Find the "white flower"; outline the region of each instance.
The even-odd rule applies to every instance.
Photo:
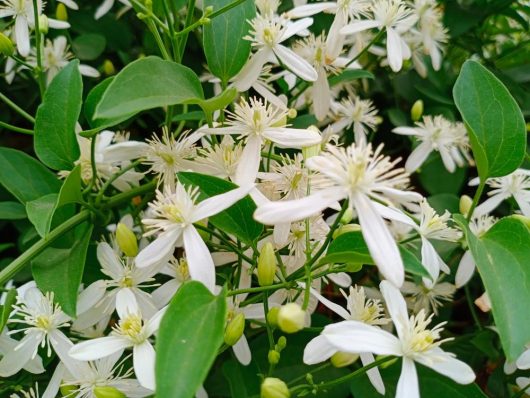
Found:
[[[356,321],[345,321],[326,326],[320,336],[309,342],[304,352],[304,363],[312,364],[314,359],[322,357],[322,349],[326,350],[326,344],[336,350],[348,353],[354,353],[371,352],[377,355],[389,355],[402,357],[402,369],[397,387],[396,398],[420,398],[415,361],[462,384],[472,383],[475,378],[473,371],[467,364],[456,359],[455,355],[444,351],[439,347],[445,340],[439,340],[443,324],[438,325],[431,329],[427,328],[433,316],[426,317],[425,312],[421,311],[416,315],[409,318],[405,301],[397,288],[387,281],[382,281],[380,287],[398,335],[397,337],[379,328]],[[330,351],[324,351],[327,355]]]
[[[22,368],[27,366],[29,362],[37,357],[37,351],[39,346],[48,348],[47,355],[51,356],[51,346],[63,360],[64,356],[64,342],[70,340],[58,329],[69,325],[70,317],[65,314],[61,309],[59,305],[53,302],[53,293],[42,294],[38,288],[31,285],[25,291],[23,297],[18,296],[18,304],[14,306],[13,318],[8,322],[21,324],[25,327],[10,332],[10,334],[24,332],[25,336],[16,345],[13,349],[6,353],[0,361],[0,376],[7,377],[16,373]]]
[[[264,65],[272,59],[284,65],[294,73],[301,78],[308,81],[316,81],[318,76],[314,68],[306,61],[290,49],[280,43],[302,31],[312,24],[313,20],[310,18],[306,18],[287,25],[287,19],[265,16],[258,15],[250,22],[252,29],[250,32],[251,36],[246,36],[245,39],[252,41],[252,46],[258,48],[235,78],[235,86],[240,92],[247,91],[258,78]]]
[[[401,190],[407,187],[409,179],[403,169],[394,168],[398,160],[393,161],[381,154],[382,146],[373,151],[371,146],[357,146],[353,144],[346,148],[337,148],[329,144],[326,152],[307,160],[307,167],[311,170],[317,171],[327,178],[330,186],[302,199],[267,203],[259,206],[254,215],[255,219],[268,225],[300,220],[318,214],[324,209],[343,199],[348,198],[350,208],[354,209],[358,215],[364,237],[371,254],[383,275],[397,286],[401,286],[404,279],[404,268],[397,245],[383,219],[382,214],[387,214],[385,205],[396,203],[407,203],[421,199],[421,195]]]
[[[506,176],[487,179],[486,183],[492,190],[488,192],[489,198],[477,207],[474,212],[474,216],[480,216],[491,212],[500,205],[500,203],[509,198],[513,197],[525,217],[530,217],[530,170],[522,169],[518,169]],[[469,185],[476,185],[479,181],[473,180]]]
[[[118,312],[120,319],[119,323],[114,326],[111,335],[82,342],[75,345],[69,351],[70,356],[74,359],[82,361],[90,361],[110,356],[117,353],[121,354],[124,349],[133,347],[133,365],[136,376],[142,386],[151,390],[155,391],[155,351],[149,339],[158,329],[161,319],[165,312],[166,308],[162,309],[147,321],[142,315],[138,307],[134,305],[134,299],[130,297],[130,306],[126,308],[124,312]],[[132,297],[132,292],[128,294]]]
[[[176,292],[184,282],[190,279],[189,268],[186,258],[181,258],[177,260],[176,258],[172,257],[165,267],[159,272],[172,278],[160,286],[151,293],[151,295],[158,308],[160,308],[168,304]]]
[[[375,0],[372,4],[373,20],[356,20],[350,23],[341,29],[340,33],[347,35],[357,33],[371,28],[386,29],[387,47],[387,56],[390,67],[395,72],[401,71],[403,59],[409,59],[411,55],[410,48],[400,35],[406,32],[413,26],[417,19],[410,8],[401,0]]]
[[[401,289],[402,293],[412,296],[407,301],[407,303],[414,313],[418,313],[422,310],[428,314],[432,312],[434,315],[438,315],[438,308],[442,306],[443,302],[450,302],[453,298],[454,293],[456,290],[456,286],[448,282],[442,282],[439,278],[434,284],[430,280],[424,281],[420,284],[417,284],[413,282],[405,281]]]
[[[101,4],[97,9],[95,15],[95,19],[99,19],[109,12],[112,7],[113,7],[115,0],[104,0]],[[129,1],[127,0],[119,0],[120,4],[121,3],[125,6],[123,12],[131,8],[132,7]]]
[[[344,129],[353,127],[355,141],[357,145],[364,145],[368,142],[366,137],[370,130],[374,130],[378,122],[377,117],[377,110],[373,105],[372,101],[368,100],[362,100],[357,96],[344,98],[340,103],[334,103],[333,107],[334,119],[336,120],[331,126],[334,133],[339,133]]]
[[[465,163],[466,158],[469,162],[469,142],[466,129],[462,123],[452,123],[440,115],[434,117],[428,116],[424,116],[422,122],[417,122],[415,128],[409,127],[397,127],[392,130],[395,134],[415,136],[421,142],[412,152],[406,162],[405,168],[408,172],[412,172],[418,169],[424,162],[432,151],[438,151],[447,170],[452,173],[457,165],[462,167]]]
[[[24,57],[29,55],[31,46],[29,33],[31,28],[34,28],[35,24],[33,0],[0,0],[0,18],[11,17],[15,20],[14,36],[18,52]],[[69,23],[48,18],[49,27],[59,29],[65,29],[70,27]],[[37,0],[38,15],[41,15],[43,10],[44,5],[42,0]]]
[[[140,268],[150,267],[164,259],[168,260],[177,246],[183,246],[186,252],[191,279],[200,281],[213,292],[215,285],[215,270],[213,261],[206,245],[197,231],[193,224],[223,211],[248,194],[253,187],[252,185],[234,189],[226,193],[211,197],[197,204],[198,188],[186,190],[182,184],[178,181],[175,192],[163,193],[157,190],[157,200],[149,204],[154,217],[141,220],[151,230],[146,235],[151,235],[160,231],[159,236],[137,255],[135,265]]]
[[[198,149],[197,154],[193,161],[192,169],[197,172],[214,176],[225,179],[234,180],[236,172],[243,150],[243,142],[235,143],[234,139],[229,135],[225,135],[219,144],[214,144]]]
[[[7,328],[5,328],[0,335],[0,357],[4,356],[10,352],[14,351],[19,342],[15,340],[10,337],[7,332]],[[45,372],[45,370],[43,366],[42,359],[38,354],[34,358],[30,358],[27,363],[23,365],[23,369],[31,373],[38,374]]]
[[[321,139],[318,132],[308,129],[285,128],[287,111],[276,108],[265,101],[263,101],[251,97],[250,102],[242,101],[235,105],[235,113],[230,113],[231,119],[225,123],[229,126],[202,130],[209,134],[237,134],[246,139],[246,143],[238,163],[235,175],[234,182],[240,185],[253,184],[257,176],[261,159],[261,150],[267,140],[285,148],[300,148],[320,143]]]
[[[69,50],[66,37],[64,36],[59,36],[52,40],[47,39],[43,46],[42,59],[42,63],[43,69],[46,73],[46,77],[47,85],[49,85],[53,79],[69,62],[74,56]],[[80,64],[79,69],[80,73],[85,76],[97,78],[101,75],[96,69],[88,65]],[[35,67],[37,66],[37,59],[36,50],[32,49],[30,54],[27,59],[29,64]]]

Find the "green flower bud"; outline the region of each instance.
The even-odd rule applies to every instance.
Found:
[[[423,114],[424,108],[424,104],[422,100],[417,100],[413,105],[410,112],[411,116],[411,118],[414,122],[419,121]]]
[[[243,313],[239,313],[230,321],[229,321],[225,329],[224,336],[224,341],[227,345],[232,346],[237,343],[243,334],[245,327],[245,317]]]
[[[76,386],[72,385],[64,385],[60,386],[60,392],[61,396],[66,397],[74,396],[73,395],[74,391],[78,390],[77,389]]]
[[[280,337],[277,342],[276,346],[276,350],[281,351],[285,348],[287,344],[287,340],[285,336],[280,336]]]
[[[361,230],[361,228],[359,224],[348,224],[340,227],[336,229],[333,233],[333,237],[334,239],[343,234],[350,232],[356,232]]]
[[[275,365],[278,364],[279,361],[281,356],[279,352],[275,350],[270,350],[268,353],[268,361],[271,365]]]
[[[43,14],[39,16],[39,29],[40,33],[45,34],[47,34],[49,29],[49,24],[48,17],[45,15]]]
[[[337,368],[345,367],[353,363],[359,358],[359,354],[355,354],[340,352],[335,352],[337,353],[333,354],[330,360],[333,366]]]
[[[0,32],[0,54],[2,54],[6,56],[10,56],[13,55],[14,51],[14,46],[10,38]]]
[[[126,398],[126,395],[114,387],[108,386],[96,386],[93,390],[93,392],[96,398]]]
[[[214,10],[213,6],[209,6],[205,7],[203,15],[207,16],[208,15],[212,14]]]
[[[306,313],[298,304],[294,303],[289,303],[282,306],[278,313],[278,325],[281,330],[286,333],[295,333],[303,329],[305,325]]]
[[[280,308],[278,307],[274,307],[270,309],[266,316],[267,317],[267,321],[271,326],[276,327],[278,324],[278,315]]]
[[[262,248],[259,255],[257,269],[258,281],[260,286],[268,286],[273,284],[276,272],[277,266],[277,261],[272,243],[267,242]]]
[[[307,147],[303,147],[302,150],[302,155],[303,153],[304,160],[306,160],[314,156],[318,156],[322,149],[322,145],[320,143]],[[315,126],[309,126],[308,129],[316,132],[320,133],[319,129]]]
[[[124,254],[129,257],[135,257],[138,253],[138,246],[137,239],[135,235],[126,225],[122,223],[118,223],[116,231],[116,239],[119,247]]]
[[[340,220],[341,223],[344,224],[348,224],[353,218],[353,208],[349,207],[345,210],[345,211],[343,215]]]
[[[289,398],[290,394],[288,386],[281,379],[268,377],[264,379],[261,385],[261,391],[260,398]]]
[[[462,215],[467,216],[468,213],[471,208],[472,204],[472,198],[467,195],[462,195],[459,202],[459,210]]]
[[[294,108],[290,108],[287,115],[289,119],[293,119],[297,117],[297,110]]]
[[[116,72],[115,68],[111,60],[106,59],[103,63],[103,71],[106,76],[114,75]]]
[[[62,3],[58,3],[56,10],[56,19],[62,21],[68,21],[68,15],[66,6]]]

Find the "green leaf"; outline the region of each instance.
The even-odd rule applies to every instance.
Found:
[[[51,193],[58,192],[61,185],[60,181],[54,174],[35,159],[24,153],[10,148],[0,147],[0,184],[2,185],[23,204],[29,201],[37,199],[44,195]]]
[[[488,398],[476,384],[461,385],[446,377],[437,373],[430,369],[416,363],[417,370],[421,397],[436,398]],[[397,385],[401,370],[401,359],[396,363],[380,371],[386,387],[386,392],[384,396],[380,395],[371,384],[366,374],[353,379],[351,383],[351,392],[354,398],[370,398],[395,397]]]
[[[530,343],[530,323],[522,314],[527,313],[530,300],[530,269],[528,261],[530,257],[530,231],[524,224],[515,218],[510,217],[501,219],[486,233],[479,239],[470,231],[466,221],[462,215],[453,215],[454,219],[465,231],[468,244],[492,305],[492,312],[504,351],[509,361],[513,362],[525,350],[525,344]]]
[[[161,321],[157,338],[156,375],[157,397],[188,398],[194,397],[197,390],[206,377],[217,355],[217,351],[222,346],[226,312],[226,289],[215,297],[201,282],[191,281],[186,283],[177,291]]]
[[[26,203],[26,210],[29,220],[35,227],[39,235],[43,238],[49,232],[58,197],[58,194],[52,193]]]
[[[209,218],[209,222],[224,232],[234,235],[245,243],[250,244],[260,236],[263,230],[263,225],[254,221],[253,214],[256,209],[256,205],[251,198],[247,196],[229,208],[218,214]],[[180,172],[178,176],[179,181],[185,185],[198,186],[200,190],[202,200],[231,190],[237,188],[237,185],[225,180],[216,177],[190,172]]]
[[[230,360],[223,363],[222,371],[229,386],[230,390],[230,396],[233,398],[246,398],[255,395],[259,395],[260,387],[259,378],[255,376],[261,372],[253,361],[249,365],[245,366],[241,364],[236,360]]]
[[[85,264],[87,251],[92,231],[93,226],[91,222],[86,222],[79,225],[70,233],[74,238],[73,245],[66,242],[60,242],[62,238],[56,243],[57,247],[49,247],[32,261],[32,274],[39,288],[44,292],[53,291],[56,302],[60,304],[64,312],[72,317],[76,317],[76,306],[79,286],[81,281]]]
[[[431,155],[421,167],[418,174],[418,177],[423,187],[429,194],[433,195],[443,193],[459,194],[462,187],[466,180],[467,172],[466,168],[457,167],[453,173],[448,172],[443,163],[439,154],[437,153]]]
[[[60,207],[69,203],[80,203],[83,201],[82,192],[81,167],[80,165],[77,165],[68,175],[61,187],[57,200],[56,208],[60,208]]]
[[[347,82],[363,78],[374,79],[374,75],[370,72],[365,70],[357,69],[347,69],[338,75],[334,76],[328,78],[329,85],[332,87],[340,83]]]
[[[246,1],[241,4],[222,14],[211,20],[209,24],[205,25],[203,29],[203,40],[204,50],[209,69],[215,76],[219,77],[225,85],[230,78],[236,75],[247,61],[251,47],[251,42],[247,40],[243,39],[248,33],[250,28],[248,21],[254,18],[256,14],[256,8],[253,1]],[[215,11],[231,3],[233,0],[205,0],[204,6],[213,6]]]
[[[106,40],[104,36],[100,34],[91,33],[87,33],[76,37],[72,44],[72,48],[77,58],[81,60],[94,60],[100,56],[105,49],[106,44]]]
[[[0,311],[0,331],[1,333],[5,326],[6,325],[13,308],[13,306],[16,302],[17,292],[15,288],[11,288],[13,289],[8,290],[4,300],[4,304],[0,306],[1,310]]]
[[[399,249],[404,265],[406,271],[418,276],[427,278],[432,279],[428,272],[422,264],[420,260],[410,251],[399,244]]]
[[[18,220],[27,218],[26,212],[24,206],[17,202],[7,201],[5,202],[0,202],[0,220]]]
[[[184,66],[170,61],[166,61],[154,56],[149,56],[135,61],[131,63],[118,73],[108,86],[96,108],[94,115],[94,119],[103,119],[120,118],[132,115],[142,111],[154,108],[185,103],[194,103],[195,100],[204,98],[202,89],[199,79],[192,70]]]
[[[78,66],[80,61],[74,60],[69,63],[52,81],[45,93],[42,104],[38,108],[36,116],[34,141],[35,151],[39,159],[48,167],[58,170],[69,170],[73,167],[73,163],[79,158],[80,152],[76,137],[75,128],[80,114],[82,103],[82,80]]]
[[[469,129],[471,145],[481,180],[491,177],[497,177],[506,175],[514,171],[523,161],[526,149],[526,134],[525,123],[521,111],[516,102],[504,85],[488,70],[477,62],[468,60],[464,64],[453,89],[455,103]]]

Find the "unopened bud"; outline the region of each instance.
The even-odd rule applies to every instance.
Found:
[[[462,215],[467,216],[468,213],[471,208],[472,204],[472,198],[467,195],[463,195],[460,197],[459,206],[459,210]]]
[[[68,14],[66,6],[62,3],[58,3],[56,10],[56,19],[62,21],[68,21]]]
[[[278,315],[278,325],[281,330],[286,333],[295,333],[299,331],[304,328],[305,323],[306,315],[305,311],[296,303],[289,303],[281,306]]]
[[[227,345],[232,346],[237,343],[243,334],[245,327],[245,317],[243,313],[238,313],[227,325],[225,329],[224,337],[224,341]]]
[[[62,397],[68,397],[73,396],[74,392],[78,390],[77,389],[76,386],[72,385],[62,385],[59,390]]]
[[[267,321],[271,326],[276,327],[278,324],[278,316],[280,308],[278,307],[274,307],[270,309],[266,316],[267,317]]]
[[[333,236],[334,239],[343,234],[351,232],[356,232],[361,231],[361,228],[359,224],[346,224],[348,225],[343,225],[338,228],[334,231]]]
[[[49,29],[49,24],[48,17],[45,15],[43,14],[39,16],[39,29],[40,33],[45,34],[47,34]]]
[[[348,207],[342,216],[340,220],[341,223],[343,224],[347,224],[352,220],[354,215],[353,212],[353,208],[349,207]]]
[[[206,16],[212,14],[214,10],[213,6],[208,6],[204,8],[203,16],[204,15]]]
[[[288,118],[292,119],[296,118],[297,114],[297,110],[295,108],[291,108],[289,109],[287,114]]]
[[[259,255],[257,269],[258,281],[260,286],[268,286],[273,284],[276,272],[277,266],[277,261],[272,243],[267,242],[262,248]]]
[[[287,340],[285,336],[280,336],[280,337],[277,342],[276,346],[276,350],[281,351],[287,346]]]
[[[321,143],[306,147],[302,147],[302,152],[304,159],[305,160],[306,160],[314,156],[315,156],[319,155],[322,149],[322,145],[320,144]],[[309,125],[308,130],[314,131],[320,134],[320,130],[315,126],[310,126]]]
[[[475,305],[483,312],[489,312],[491,309],[491,302],[487,293],[485,292],[478,298],[474,301]]]
[[[116,388],[111,386],[97,386],[93,388],[93,393],[96,398],[126,398],[126,395],[120,391]]]
[[[116,72],[115,68],[111,60],[106,59],[103,63],[103,71],[106,76],[114,75]]]
[[[0,54],[2,54],[6,56],[10,56],[13,55],[14,51],[14,46],[10,38],[0,32]]]
[[[411,116],[411,118],[414,122],[419,121],[423,114],[424,108],[424,104],[422,100],[420,99],[415,102],[412,107],[410,112]]]
[[[260,398],[290,398],[290,392],[288,386],[281,379],[268,377],[264,379],[261,385],[261,389]]]
[[[130,230],[126,225],[122,223],[118,223],[116,230],[116,240],[120,249],[126,256],[131,257],[136,257],[138,253],[138,246],[137,239],[133,231]]]
[[[281,356],[279,352],[275,350],[270,350],[268,354],[268,361],[271,365],[275,365],[278,364],[279,361]]]
[[[337,353],[333,354],[330,360],[333,366],[337,368],[345,367],[353,363],[359,358],[358,354],[347,353],[343,352],[335,352]]]

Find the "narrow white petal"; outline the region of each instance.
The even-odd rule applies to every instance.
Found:
[[[119,288],[116,297],[116,310],[118,314],[121,319],[127,317],[127,315],[137,313],[139,310],[138,301],[137,303],[136,297],[132,290],[128,288]]]
[[[157,265],[161,262],[166,261],[172,254],[175,248],[176,243],[180,236],[182,231],[179,227],[160,234],[160,235],[152,242],[139,253],[135,260],[135,265],[139,268],[143,268]]]
[[[95,18],[96,20],[100,18],[109,12],[112,7],[114,3],[114,0],[104,0],[104,1],[97,9],[95,14]]]
[[[426,238],[422,237],[421,239],[422,243],[421,250],[422,263],[428,271],[430,276],[433,281],[437,281],[440,271],[439,257],[433,246]]]
[[[111,277],[116,278],[120,277],[123,272],[123,266],[115,251],[112,248],[107,242],[100,242],[97,247],[97,257],[99,262],[101,266]]]
[[[239,73],[235,76],[234,81],[234,86],[239,92],[243,92],[248,90],[252,85],[259,77],[261,73],[263,66],[267,61],[271,54],[271,50],[267,48],[267,49],[264,48],[259,50],[254,54],[251,57],[243,67]]]
[[[62,332],[58,330],[51,331],[50,340],[51,344],[53,347],[55,352],[70,374],[78,376],[81,375],[85,375],[90,372],[90,367],[86,362],[77,360],[73,358],[69,355],[69,351],[73,348],[73,344]]]
[[[38,347],[42,340],[43,336],[41,332],[36,332],[30,331],[17,345],[18,349],[7,352],[0,361],[0,377],[8,377],[13,375],[20,371],[33,357],[36,353]]]
[[[327,277],[329,279],[334,283],[339,286],[343,288],[349,288],[352,284],[352,280],[350,276],[347,273],[343,272],[338,272],[340,273],[336,273],[328,274]]]
[[[335,17],[330,27],[328,35],[326,41],[326,58],[333,61],[337,59],[341,53],[343,48],[346,37],[345,35],[341,34],[341,31],[348,21],[348,17],[345,12],[340,11],[335,14]]]
[[[289,223],[280,223],[275,225],[274,227],[273,234],[274,242],[278,247],[282,247],[286,245],[288,242],[288,238],[289,236],[291,223],[287,222]]]
[[[447,353],[439,348],[434,348],[416,357],[415,360],[420,363],[451,379],[460,384],[467,384],[472,383],[475,379],[475,374],[469,365],[459,360],[452,354]]]
[[[306,346],[304,350],[303,359],[304,364],[312,365],[325,361],[338,351],[328,340],[324,335],[319,335],[311,340]]]
[[[153,346],[147,340],[144,343],[134,346],[133,351],[133,365],[136,376],[140,384],[144,387],[154,391],[155,389],[155,357],[156,355]]]
[[[26,18],[22,16],[17,16],[15,22],[15,38],[17,46],[18,52],[24,57],[28,57],[30,51],[29,27]]]
[[[310,288],[310,293],[315,296],[318,300],[320,302],[325,306],[334,312],[345,320],[351,319],[350,318],[350,313],[345,309],[341,306],[329,300],[324,297],[318,292],[313,288]]]
[[[61,383],[64,378],[65,372],[65,366],[60,362],[56,367],[50,380],[46,388],[41,397],[42,398],[55,398],[59,392]]]
[[[210,291],[214,292],[215,286],[215,266],[209,251],[206,245],[196,230],[194,226],[189,226],[184,229],[183,234],[184,247],[186,252],[187,260],[191,279],[202,282]]]
[[[288,128],[281,128],[268,128],[263,132],[263,136],[282,147],[291,148],[300,148],[315,145],[321,143],[321,136],[317,131]]]
[[[401,40],[397,32],[393,28],[387,27],[387,56],[388,62],[391,68],[395,73],[401,70],[403,59]]]
[[[79,315],[89,310],[95,306],[103,297],[106,291],[106,282],[103,280],[98,280],[90,285],[84,290],[80,293],[78,298],[76,311],[78,316]]]
[[[392,132],[397,134],[404,135],[414,136],[418,135],[418,132],[416,128],[408,127],[397,127],[393,129]]]
[[[261,159],[261,150],[262,142],[260,138],[256,137],[250,137],[247,141],[239,160],[234,179],[235,183],[241,186],[248,186],[254,184],[256,178],[258,173]]]
[[[117,336],[107,336],[82,342],[75,345],[70,349],[69,354],[74,359],[86,361],[102,358],[113,354],[119,351],[132,346],[133,345],[131,341],[123,337]]]
[[[248,365],[251,361],[251,352],[245,335],[242,335],[240,339],[234,344],[232,348],[235,355],[239,362],[243,365]]]
[[[74,10],[78,10],[79,8],[77,4],[72,0],[59,0],[60,2],[64,4],[68,7]]]
[[[374,387],[381,395],[385,395],[385,388],[379,369],[376,367],[367,371],[367,375],[371,383]],[[361,353],[360,358],[363,366],[367,366],[375,361],[373,354],[369,353]]]
[[[168,304],[178,289],[182,284],[175,279],[171,279],[171,280],[163,284],[151,293],[153,300],[159,309],[167,304]]]
[[[214,196],[204,200],[198,204],[196,206],[193,212],[192,222],[197,222],[204,219],[219,213],[228,208],[247,195],[253,187],[253,185],[246,185],[229,191],[225,193]]]
[[[518,192],[514,193],[513,196],[519,207],[522,213],[525,217],[530,217],[530,205],[529,200],[526,194],[527,193],[525,190],[525,194]]]
[[[454,160],[449,150],[447,150],[443,147],[439,149],[439,152],[443,163],[446,169],[451,173],[455,172],[456,165]]]
[[[160,324],[161,321],[167,309],[167,306],[159,310],[153,317],[149,319],[145,327],[145,332],[147,336],[151,336],[157,332],[159,328]]]
[[[79,70],[82,75],[85,76],[90,77],[97,78],[100,76],[100,72],[96,69],[88,65],[82,64],[79,65]]]
[[[295,74],[304,80],[309,81],[316,81],[318,77],[316,70],[305,60],[293,51],[286,47],[280,44],[274,47],[274,52],[280,61]]]
[[[340,33],[344,35],[348,35],[360,32],[369,29],[379,27],[379,22],[371,20],[365,20],[361,21],[355,21],[343,27],[340,31]]]
[[[327,77],[325,70],[322,67],[318,72],[318,77],[313,86],[313,103],[314,111],[316,118],[320,121],[324,120],[328,114],[330,107],[331,98],[330,89]]]
[[[105,162],[116,162],[136,159],[144,156],[149,148],[148,144],[142,142],[132,141],[127,141],[115,144],[109,146],[102,151]]]
[[[70,24],[68,22],[57,20],[52,18],[48,18],[48,23],[49,27],[56,29],[66,29],[70,28]]]
[[[407,358],[403,358],[401,375],[399,379],[396,394],[396,398],[420,398],[418,380],[416,368],[413,360]]]
[[[281,35],[280,43],[299,33],[311,26],[313,22],[313,18],[304,18],[294,22],[288,22],[287,26],[282,36]]]
[[[335,10],[337,8],[337,4],[334,2],[323,2],[320,3],[305,4],[294,8],[287,13],[288,17],[293,18],[300,18],[314,15],[322,12]]]
[[[398,335],[401,339],[405,335],[405,331],[408,327],[409,319],[406,303],[399,289],[387,281],[382,281],[380,285],[380,291],[384,298],[388,311],[397,331]]]
[[[527,349],[517,360],[516,362],[517,368],[524,370],[529,369],[530,369],[530,349]]]
[[[502,194],[497,194],[492,196],[475,208],[473,215],[477,217],[491,212],[501,204],[507,197],[506,195]]]
[[[420,168],[432,151],[432,147],[430,143],[426,141],[424,141],[417,146],[412,152],[407,159],[405,166],[406,171],[410,174]]]

